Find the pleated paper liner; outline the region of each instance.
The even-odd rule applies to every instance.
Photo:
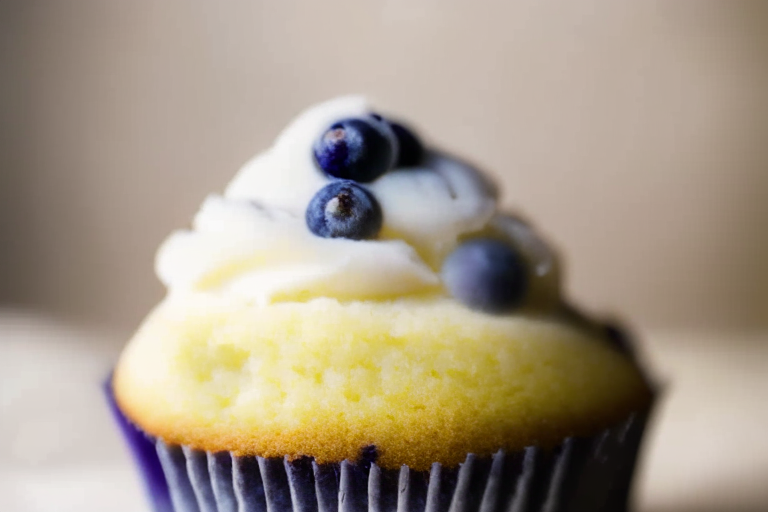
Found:
[[[621,424],[588,438],[568,438],[558,447],[548,450],[532,447],[516,452],[498,452],[489,458],[470,455],[456,468],[445,468],[435,462],[430,471],[418,472],[404,466],[397,470],[382,469],[373,462],[359,463],[317,464],[310,457],[292,461],[280,458],[238,457],[227,452],[211,453],[165,443],[147,436],[129,422],[116,405],[111,389],[107,386],[110,405],[140,469],[154,512],[550,512],[580,511],[601,512],[620,512],[626,509],[636,458],[646,421],[646,415],[635,414]]]

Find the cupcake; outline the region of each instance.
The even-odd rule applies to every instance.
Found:
[[[108,386],[111,403],[136,456],[156,511],[373,511],[428,512],[614,510],[625,509],[636,455],[653,394],[619,330],[588,318],[562,299],[558,257],[527,222],[497,209],[497,188],[472,165],[425,145],[409,127],[376,113],[363,97],[342,97],[308,109],[287,127],[271,148],[247,162],[222,194],[207,197],[189,229],[171,233],[158,252],[155,270],[169,291],[126,346]]]

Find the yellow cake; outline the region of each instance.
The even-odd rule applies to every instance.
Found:
[[[484,455],[531,446],[554,446],[570,435],[591,435],[648,408],[651,392],[633,360],[611,342],[599,324],[576,318],[561,297],[557,259],[529,226],[496,210],[496,190],[471,167],[436,150],[426,150],[417,165],[399,167],[395,157],[384,174],[362,182],[361,187],[377,201],[382,225],[353,233],[375,232],[375,236],[329,236],[314,224],[306,208],[334,178],[326,174],[316,140],[339,119],[370,119],[371,110],[365,98],[349,97],[324,103],[302,114],[268,150],[247,164],[223,194],[208,197],[190,229],[173,233],[158,253],[157,270],[170,292],[145,321],[123,352],[112,380],[117,401],[124,414],[143,431],[166,442],[213,452],[229,451],[237,455],[312,457],[319,463],[356,460],[363,449],[375,446],[380,467],[426,470],[435,462],[454,467],[470,453]],[[500,241],[512,249],[525,273],[513,298],[506,283],[492,300],[447,266],[459,248],[476,239]],[[393,147],[405,154],[407,143],[395,131]],[[337,195],[320,213],[339,207]]]

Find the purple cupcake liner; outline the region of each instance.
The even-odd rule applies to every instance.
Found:
[[[146,493],[150,500],[153,512],[175,512],[164,470],[155,447],[155,441],[133,425],[120,410],[116,402],[112,388],[112,373],[103,385],[103,390],[106,396],[109,408],[117,424],[127,443],[131,454],[140,471]]]
[[[399,470],[383,469],[373,462],[318,464],[310,457],[293,460],[207,452],[167,443],[147,436],[129,422],[116,405],[109,384],[106,390],[113,411],[143,476],[148,496],[155,512],[565,512],[573,511],[618,512],[626,510],[637,455],[647,418],[646,414],[635,414],[619,425],[592,437],[571,437],[552,450],[533,446],[514,452],[499,451],[489,458],[470,454],[459,467],[446,468],[435,462],[429,471],[415,471],[403,465]]]

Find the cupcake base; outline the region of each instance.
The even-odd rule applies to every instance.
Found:
[[[382,469],[373,462],[320,464],[309,458],[290,461],[286,458],[239,457],[227,452],[210,453],[165,443],[147,436],[129,422],[116,405],[109,385],[106,390],[112,410],[138,464],[155,512],[537,512],[591,511],[619,512],[626,509],[635,464],[647,417],[636,413],[619,425],[587,438],[569,438],[556,448],[547,450],[533,446],[517,452],[498,452],[489,458],[470,455],[456,468],[444,468],[438,463],[433,464],[430,471],[418,472],[404,466],[397,470]]]

